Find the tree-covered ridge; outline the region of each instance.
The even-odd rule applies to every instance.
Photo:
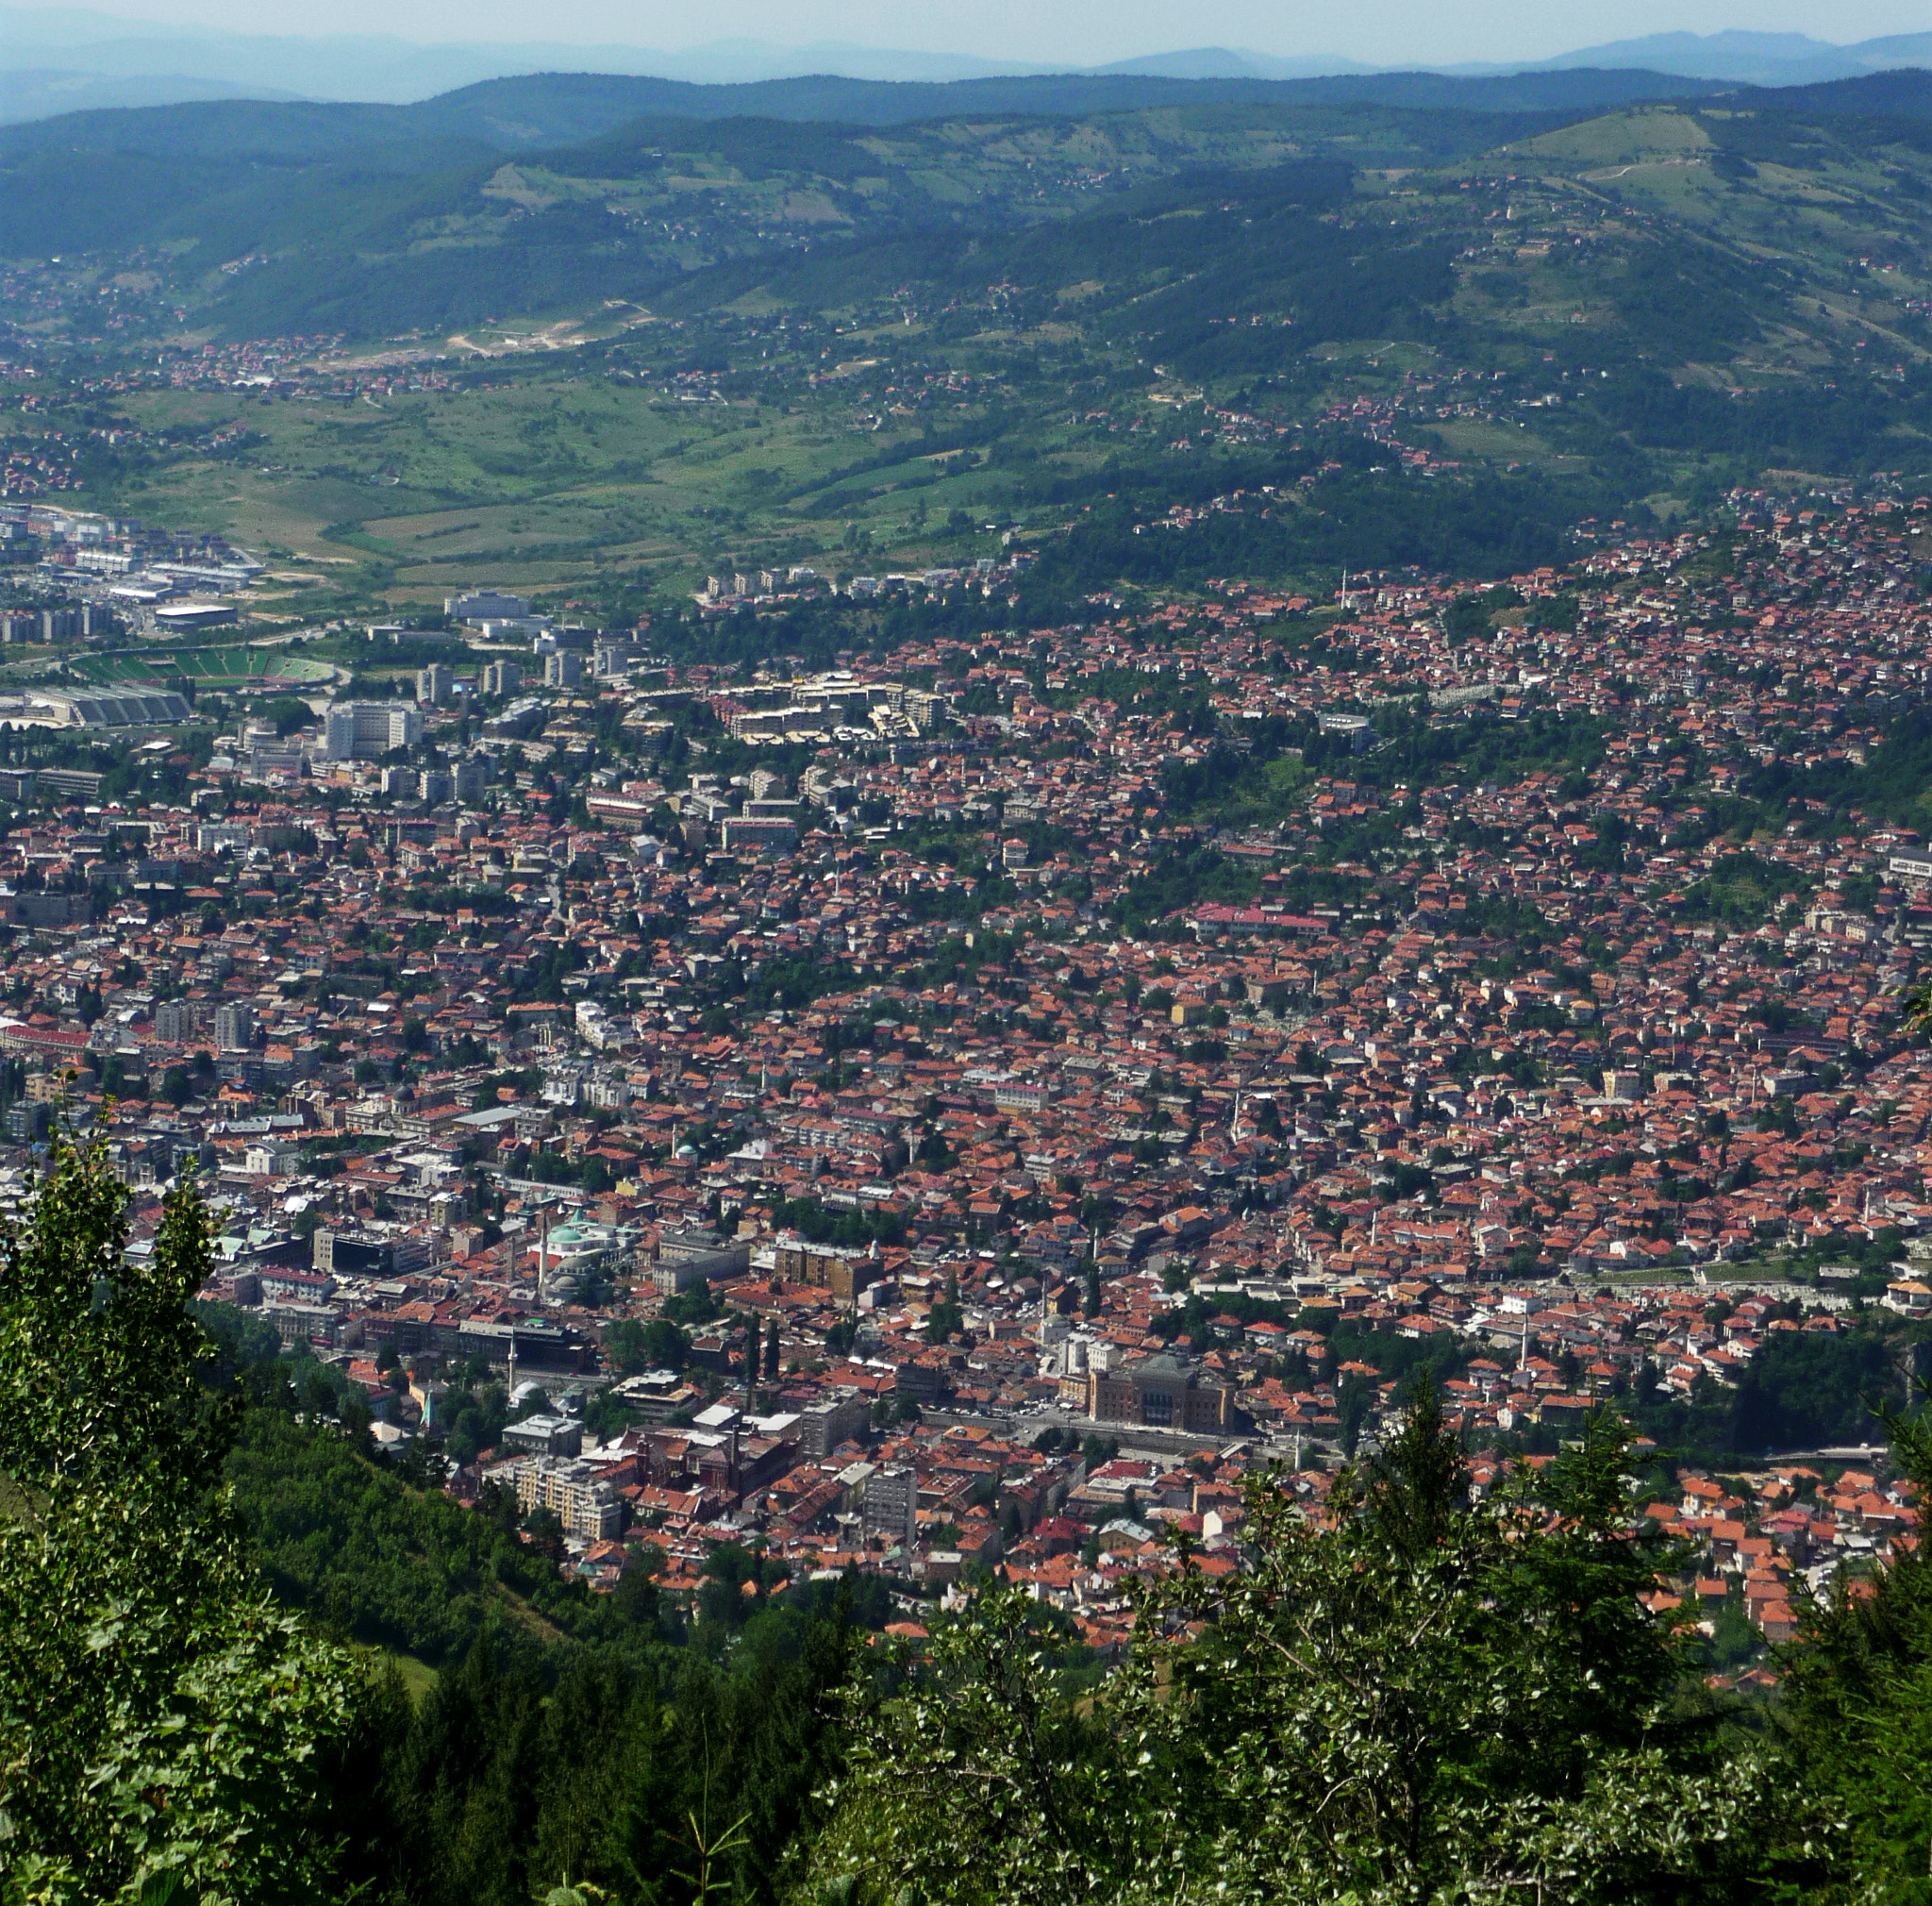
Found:
[[[111,514],[197,524],[326,560],[327,577],[293,570],[280,613],[309,620],[429,604],[483,572],[619,620],[680,609],[706,575],[803,564],[825,578],[991,556],[1018,525],[1043,560],[974,619],[1030,627],[1079,618],[1102,591],[1201,587],[1234,573],[1324,596],[1342,565],[1497,576],[1564,560],[1578,518],[1645,524],[1781,471],[1920,479],[1929,430],[1924,202],[1932,182],[1922,115],[1893,88],[1884,115],[1807,92],[1526,119],[1340,100],[1237,100],[890,125],[653,118],[514,153],[454,139],[315,144],[306,120],[243,110],[174,144],[144,118],[0,142],[0,254],[20,259],[0,319],[32,326],[41,361],[0,421],[0,446]],[[804,617],[835,651],[852,637],[822,610]]]
[[[703,110],[694,90],[635,85],[635,112],[616,104],[626,84],[555,78],[524,116],[458,95],[408,109],[235,104],[88,115],[0,137],[0,254],[139,252],[239,335],[474,323],[486,314],[553,314],[605,297],[658,299],[695,277],[671,309],[720,309],[754,288],[797,310],[911,290],[923,304],[949,296],[1040,314],[1069,288],[1106,309],[1161,287],[1172,308],[1144,314],[1187,372],[1273,370],[1279,341],[1246,334],[1252,319],[1296,320],[1278,281],[1302,266],[1264,202],[1307,171],[1364,175],[1375,209],[1353,226],[1354,300],[1301,309],[1312,336],[1402,335],[1417,306],[1442,307],[1449,253],[1488,235],[1460,186],[1506,159],[1524,203],[1557,197],[1569,220],[1610,206],[1634,218],[1609,271],[1569,272],[1542,220],[1480,264],[1515,264],[1487,318],[1507,324],[1516,307],[1592,289],[1676,359],[1756,334],[1766,291],[1789,292],[1790,259],[1810,253],[1833,215],[1908,245],[1909,207],[1886,200],[1918,179],[1923,96],[1868,83],[1692,103],[1659,113],[1605,75],[1541,103],[1496,88],[1241,87],[1122,83],[1016,88],[976,112],[951,111],[950,89],[875,89],[932,102],[886,125],[826,101],[794,118],[752,87],[728,117]],[[1230,213],[1244,226],[1244,243],[1191,269],[1163,253],[1207,243]],[[1195,232],[1158,227],[1160,197],[1179,188]],[[1808,175],[1831,195],[1788,190]]]

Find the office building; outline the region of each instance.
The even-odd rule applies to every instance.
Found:
[[[324,719],[323,753],[329,761],[375,760],[393,750],[412,746],[423,737],[423,716],[418,707],[401,701],[332,703]]]
[[[612,1539],[622,1529],[623,1504],[610,1485],[599,1478],[591,1464],[579,1459],[538,1456],[519,1463],[515,1471],[519,1505],[526,1512],[541,1506],[557,1513],[566,1534],[589,1542]]]

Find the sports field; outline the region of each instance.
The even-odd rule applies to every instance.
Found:
[[[158,648],[81,654],[67,659],[69,671],[100,687],[182,677],[241,689],[287,685],[301,691],[327,685],[335,673],[326,662],[291,655],[286,649],[235,645]]]

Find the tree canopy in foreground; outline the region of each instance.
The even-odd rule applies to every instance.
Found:
[[[168,1883],[206,1905],[328,1897],[334,1851],[318,1828],[326,1810],[332,1746],[346,1739],[364,1677],[353,1659],[272,1600],[250,1559],[222,1476],[236,1413],[208,1395],[195,1374],[207,1342],[186,1308],[213,1267],[207,1211],[192,1186],[174,1196],[151,1253],[129,1258],[124,1192],[99,1145],[58,1151],[27,1219],[0,1245],[0,1857],[8,1897],[38,1905],[166,1895]]]

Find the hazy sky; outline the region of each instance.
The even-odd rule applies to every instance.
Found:
[[[1347,7],[1285,0],[960,0],[908,6],[902,0],[708,0],[700,6],[600,0],[558,0],[537,8],[520,0],[107,0],[97,11],[158,22],[283,34],[394,34],[413,40],[599,42],[675,49],[741,37],[791,46],[826,41],[1005,59],[1091,63],[1204,45],[1241,47],[1283,57],[1338,54],[1375,64],[1541,58],[1608,41],[1661,31],[1740,29],[1800,32],[1838,43],[1932,27],[1925,0],[1852,0],[1826,9],[1812,0],[1353,0]]]

